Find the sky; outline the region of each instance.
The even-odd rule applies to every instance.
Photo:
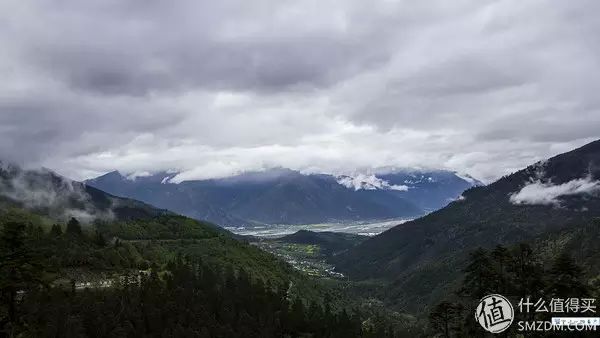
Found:
[[[238,172],[277,167],[324,173],[359,173],[381,168],[429,168],[453,170],[488,182],[540,160],[582,145],[597,138],[600,128],[600,26],[598,1],[436,0],[424,1],[232,0],[210,1],[123,0],[47,1],[3,0],[0,7],[0,159],[28,166],[46,166],[74,179],[90,178],[115,169],[128,174],[169,170],[180,172],[179,180],[230,176]]]

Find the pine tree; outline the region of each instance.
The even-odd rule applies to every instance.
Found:
[[[59,237],[63,234],[61,226],[57,224],[53,224],[50,231],[50,235],[53,237]]]
[[[589,295],[589,288],[583,283],[583,269],[575,263],[571,256],[567,253],[563,251],[554,261],[550,273],[550,284],[548,287],[548,292],[553,295],[559,297],[584,297]]]
[[[19,221],[9,220],[3,224],[2,231],[0,234],[0,293],[4,303],[8,305],[8,322],[15,324],[17,319],[17,292],[27,290],[43,284],[42,277],[42,267],[41,260],[36,253],[28,244],[25,231],[27,226],[24,223]]]
[[[528,244],[522,243],[516,247],[509,270],[512,274],[514,282],[509,293],[521,297],[528,296],[534,298],[541,297],[545,287],[544,276],[544,270],[542,265],[538,260],[531,247]]]
[[[506,294],[509,288],[510,280],[508,270],[512,260],[512,257],[508,249],[505,246],[497,245],[491,253],[491,258],[493,261],[496,275],[498,276],[497,282],[495,287],[496,291],[502,294]]]
[[[493,267],[493,263],[488,252],[484,248],[479,248],[470,254],[470,258],[469,263],[465,270],[465,277],[462,288],[459,293],[475,299],[479,299],[488,294],[496,292],[495,288],[498,280],[498,276]]]
[[[297,332],[301,332],[305,325],[305,308],[303,302],[300,298],[296,298],[292,305],[290,316],[291,316],[291,328]]]
[[[97,230],[95,232],[94,239],[94,243],[102,247],[106,246],[107,243],[103,235]]]
[[[454,333],[460,335],[463,309],[461,304],[443,301],[433,308],[429,315],[429,322],[434,332],[442,334],[443,337],[448,338]]]
[[[82,234],[82,230],[81,226],[79,222],[76,218],[72,217],[67,224],[66,231],[67,234],[77,236],[81,236]]]

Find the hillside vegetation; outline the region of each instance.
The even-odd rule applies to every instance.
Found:
[[[343,272],[358,280],[377,280],[386,287],[380,296],[399,308],[420,312],[452,290],[462,277],[461,268],[465,263],[469,252],[479,247],[492,248],[499,244],[508,245],[521,242],[535,243],[541,238],[548,238],[559,232],[568,238],[591,222],[594,218],[600,216],[600,198],[595,194],[573,194],[560,196],[554,204],[519,204],[511,202],[510,198],[528,184],[539,182],[556,186],[581,179],[600,180],[600,140],[577,149],[536,164],[501,179],[487,186],[471,188],[463,193],[463,198],[438,211],[413,221],[399,225],[333,258],[332,262]],[[564,241],[558,241],[555,251],[565,248],[570,249]],[[595,254],[591,248],[588,254]]]

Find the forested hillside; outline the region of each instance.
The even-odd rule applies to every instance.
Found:
[[[460,269],[470,251],[478,247],[491,248],[499,244],[507,245],[522,242],[533,242],[544,236],[563,231],[576,231],[600,215],[600,199],[595,188],[600,177],[600,140],[580,148],[533,165],[486,186],[472,188],[464,192],[461,199],[438,211],[421,218],[395,227],[333,258],[333,262],[342,271],[357,279],[377,279],[387,286],[383,297],[400,308],[421,311],[434,301],[441,298],[449,292],[462,276]],[[557,191],[565,193],[552,195]]]
[[[322,301],[323,294],[306,292],[303,286],[312,283],[272,256],[208,228],[185,232],[192,224],[169,216],[136,225],[148,229],[148,234],[159,234],[162,227],[170,227],[174,234],[169,239],[186,237],[189,242],[152,242],[141,240],[129,241],[131,232],[107,242],[107,235],[121,235],[120,231],[106,232],[101,229],[91,232],[72,219],[63,230],[57,223],[48,231],[25,211],[2,213],[0,244],[2,259],[0,283],[4,306],[0,308],[3,331],[8,334],[45,337],[115,336],[146,335],[211,337],[216,336],[260,337],[269,336],[297,335],[303,332],[323,335],[338,332],[344,336],[360,336],[362,331],[360,320],[339,307],[332,309],[332,304]],[[310,316],[307,307],[314,310]]]
[[[120,220],[146,218],[169,213],[169,212],[135,200],[114,196],[90,186],[66,178],[48,169],[27,170],[13,164],[0,161],[0,209],[11,207],[23,208],[38,214],[65,221],[72,217],[76,217],[81,221],[87,223],[96,220]]]
[[[508,298],[514,304],[519,304],[521,300],[537,302],[541,299],[548,305],[551,299],[565,300],[571,298],[585,300],[572,306],[567,303],[565,308],[567,312],[578,312],[586,308],[585,303],[600,296],[600,275],[598,275],[598,245],[585,245],[580,249],[575,249],[576,241],[593,236],[596,242],[600,232],[600,219],[572,232],[567,240],[564,233],[551,235],[552,239],[536,241],[531,244],[522,243],[508,247],[500,245],[488,249],[478,248],[470,253],[461,268],[463,276],[460,282],[446,293],[441,301],[432,306],[428,314],[428,332],[432,335],[437,334],[446,337],[454,337],[477,336],[481,334],[481,328],[473,319],[475,307],[483,296],[493,294],[500,294]],[[550,321],[554,314],[546,312],[520,312],[516,314],[516,321]],[[509,336],[519,336],[519,325],[514,325],[502,334]],[[595,332],[579,332],[577,336],[588,337],[595,337]],[[593,315],[593,311],[587,310],[582,316]],[[566,239],[567,245],[558,244]]]

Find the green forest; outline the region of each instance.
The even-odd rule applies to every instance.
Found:
[[[483,332],[473,317],[477,304],[482,297],[492,294],[500,294],[509,298],[514,307],[523,299],[551,301],[551,299],[584,298],[597,299],[600,294],[600,280],[579,264],[571,253],[563,250],[557,253],[549,260],[534,246],[524,243],[508,247],[499,245],[492,249],[480,248],[470,253],[467,263],[463,270],[463,282],[443,300],[433,306],[428,315],[429,332],[444,337],[471,337],[480,336]],[[550,320],[552,313],[517,313],[515,321]],[[510,336],[518,336],[517,325],[513,326],[503,334]],[[596,221],[594,226],[599,228],[600,222]]]
[[[0,239],[0,294],[1,298],[0,317],[1,334],[9,337],[393,337],[396,333],[381,319],[364,321],[367,314],[362,313],[337,290],[301,274],[286,263],[255,247],[235,239],[223,232],[181,216],[160,216],[146,220],[84,225],[72,217],[66,224],[50,224],[42,218],[21,210],[13,210],[2,213]]]

